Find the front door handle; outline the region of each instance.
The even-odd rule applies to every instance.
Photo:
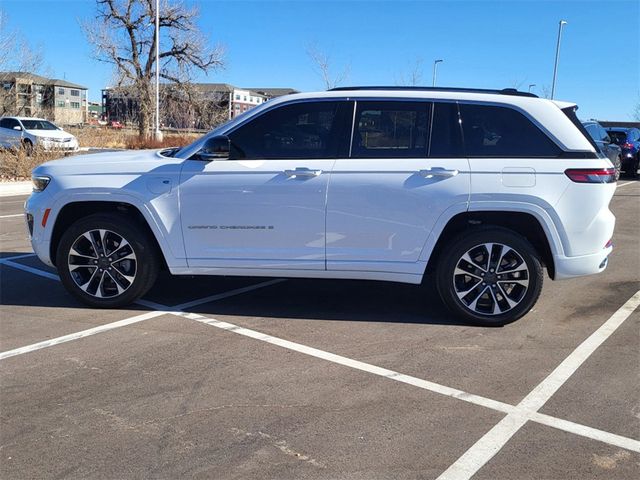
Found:
[[[446,169],[442,167],[431,167],[433,168],[423,169],[418,172],[419,175],[425,178],[429,178],[440,177],[447,178],[456,176],[460,172],[456,169]]]
[[[297,178],[310,178],[319,176],[322,172],[322,170],[311,169],[304,167],[299,167],[292,170],[285,170],[284,172],[288,177]]]

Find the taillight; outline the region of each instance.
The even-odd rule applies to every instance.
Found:
[[[573,182],[580,183],[612,183],[616,182],[616,175],[615,168],[608,168],[606,169],[567,169],[565,173]]]
[[[631,149],[633,148],[633,144],[632,144],[628,142],[627,142],[622,145],[622,148],[627,149]]]

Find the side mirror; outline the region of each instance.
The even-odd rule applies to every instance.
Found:
[[[18,131],[22,131],[22,127],[18,125],[17,125],[13,127],[13,129]]]
[[[224,135],[219,135],[207,139],[199,153],[199,156],[201,160],[209,161],[217,159],[224,159],[229,158],[230,148],[230,139]]]

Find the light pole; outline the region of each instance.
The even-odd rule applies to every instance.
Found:
[[[554,98],[557,73],[559,58],[561,39],[562,31],[564,25],[568,23],[568,22],[564,20],[560,20],[557,41],[555,60],[554,70],[553,77],[551,95],[551,99]]]
[[[434,61],[433,70],[433,75],[432,86],[435,87],[436,85],[437,66],[440,63],[444,61],[442,59],[438,59]]]
[[[160,113],[159,90],[159,77],[160,73],[159,52],[159,32],[160,28],[159,21],[159,0],[156,0],[155,19],[155,58],[156,64],[155,87],[155,129],[154,136],[157,141],[162,141],[163,137],[162,133],[160,130]]]
[[[535,84],[529,84],[528,91],[529,92],[531,92],[532,87],[534,87],[537,85]]]

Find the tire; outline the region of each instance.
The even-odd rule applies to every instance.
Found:
[[[34,148],[33,144],[29,139],[25,139],[23,142],[23,147],[27,156],[31,156],[33,153]]]
[[[62,235],[56,255],[56,264],[62,283],[69,292],[80,301],[93,307],[108,308],[116,308],[130,304],[142,296],[153,286],[159,272],[160,259],[154,239],[128,218],[122,214],[101,213],[90,215],[76,221]]]
[[[437,263],[436,282],[439,294],[446,306],[459,317],[472,323],[485,326],[501,326],[519,319],[532,309],[539,298],[543,282],[543,270],[539,256],[531,244],[523,237],[510,230],[499,227],[484,227],[465,232],[451,241]]]

